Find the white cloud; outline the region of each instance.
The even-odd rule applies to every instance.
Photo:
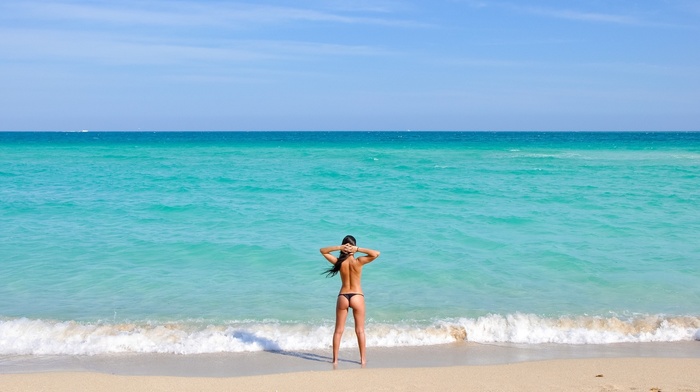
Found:
[[[688,28],[689,26],[676,25],[654,21],[650,21],[639,16],[628,13],[621,13],[599,12],[562,8],[545,7],[520,3],[504,2],[481,0],[461,0],[465,3],[474,8],[480,9],[487,8],[498,8],[533,15],[551,18],[587,22],[626,25],[684,28]]]
[[[609,14],[603,13],[585,12],[573,10],[559,9],[552,9],[536,7],[515,7],[528,13],[556,18],[583,21],[608,23],[621,24],[640,24],[643,22],[636,17],[625,15]]]
[[[438,59],[433,62],[442,65],[458,67],[495,68],[493,67],[504,68],[514,68],[531,67],[542,66],[542,63],[531,61],[520,61],[506,60],[482,58],[455,58],[451,59]]]
[[[0,57],[8,60],[27,59],[47,61],[55,60],[79,62],[89,61],[113,65],[172,65],[197,62],[206,63],[241,63],[280,59],[302,59],[323,56],[367,56],[386,55],[390,53],[375,47],[356,45],[343,45],[312,42],[274,40],[207,40],[206,45],[200,43],[195,40],[185,41],[177,41],[148,37],[89,32],[74,32],[46,29],[5,29],[0,31]]]
[[[68,20],[97,23],[136,25],[205,26],[224,26],[232,28],[251,26],[262,24],[273,24],[299,22],[325,22],[347,24],[360,24],[410,27],[423,26],[424,24],[412,21],[386,17],[374,17],[378,10],[369,10],[365,7],[361,16],[356,12],[331,12],[313,9],[244,3],[207,3],[192,1],[171,2],[173,1],[94,3],[24,1],[6,3],[2,7],[8,12],[20,17],[57,21]]]

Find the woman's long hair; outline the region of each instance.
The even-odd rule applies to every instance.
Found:
[[[331,268],[324,272],[327,277],[333,277],[339,272],[342,262],[346,260],[350,255],[350,253],[346,253],[342,251],[341,252],[335,264]],[[352,235],[348,235],[343,238],[342,245],[347,244],[351,244],[352,246],[356,246],[356,239]]]

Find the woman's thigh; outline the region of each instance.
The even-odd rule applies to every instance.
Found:
[[[364,326],[365,318],[365,301],[363,296],[359,295],[356,295],[351,298],[349,305],[353,308],[353,319],[354,317],[356,327],[359,326]]]

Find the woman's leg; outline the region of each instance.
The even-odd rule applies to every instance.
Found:
[[[337,364],[338,360],[338,356],[340,343],[344,329],[345,324],[348,312],[349,303],[347,299],[343,296],[338,296],[337,300],[336,309],[336,320],[335,329],[333,337],[333,364]]]
[[[365,332],[364,328],[365,324],[365,300],[363,295],[356,295],[351,298],[351,303],[353,311],[353,315],[355,326],[355,331],[356,332],[360,355],[360,361],[362,365],[366,365],[365,345],[366,347]]]

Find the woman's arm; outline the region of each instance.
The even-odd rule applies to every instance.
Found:
[[[342,249],[342,246],[329,246],[320,249],[320,253],[332,264],[335,264],[337,261],[337,257],[331,254],[330,252],[339,251]]]
[[[380,252],[376,250],[365,248],[355,247],[355,253],[359,252],[364,254],[365,252],[366,256],[361,256],[356,259],[363,265],[371,262],[375,260],[380,254]]]

